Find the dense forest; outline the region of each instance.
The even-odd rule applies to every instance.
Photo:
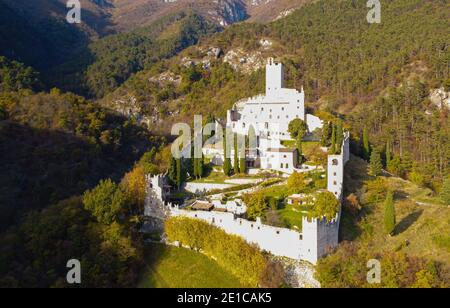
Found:
[[[92,43],[84,50],[74,56],[72,60],[53,70],[49,74],[47,83],[54,85],[64,90],[68,90],[90,96],[101,97],[115,89],[134,74],[144,69],[149,69],[159,61],[173,56],[185,48],[198,42],[200,37],[216,32],[219,28],[193,12],[188,13],[180,12],[164,17],[148,26],[129,32],[108,36]]]
[[[144,175],[148,172],[159,172],[166,168],[159,152],[165,144],[164,138],[152,136],[149,132],[130,120],[113,113],[82,97],[69,93],[63,94],[57,88],[47,92],[33,92],[42,85],[35,70],[2,57],[0,75],[0,151],[1,169],[0,209],[2,213],[0,221],[1,256],[0,261],[0,285],[4,287],[65,287],[66,260],[78,257],[86,271],[86,286],[105,287],[128,286],[136,281],[142,259],[142,240],[138,234],[139,219],[135,216],[143,209]],[[111,202],[118,205],[112,209]],[[150,149],[154,150],[141,158]],[[103,179],[109,179],[99,183]]]

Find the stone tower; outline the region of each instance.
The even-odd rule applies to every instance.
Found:
[[[278,91],[284,87],[284,69],[282,64],[280,63],[275,62],[273,58],[269,58],[266,67],[266,95],[270,95],[270,94]]]

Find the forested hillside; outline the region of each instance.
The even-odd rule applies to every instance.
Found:
[[[36,72],[23,64],[0,57],[0,156],[0,209],[2,213],[0,220],[0,287],[67,287],[65,278],[67,260],[77,257],[82,262],[86,279],[85,287],[125,287],[135,283],[142,263],[142,240],[138,232],[139,220],[136,216],[142,209],[145,190],[144,175],[148,172],[160,172],[166,168],[165,163],[157,152],[164,146],[164,139],[154,136],[134,122],[111,112],[82,97],[54,89],[48,93],[32,91],[40,85]],[[135,163],[146,151],[150,151],[136,166]]]
[[[366,20],[367,10],[364,1],[320,1],[307,5],[285,18],[268,25],[242,24],[232,26],[223,32],[205,39],[198,45],[188,49],[179,56],[163,62],[155,69],[141,72],[127,82],[113,94],[104,99],[103,103],[119,110],[126,109],[138,117],[145,116],[151,128],[169,128],[171,122],[190,117],[195,113],[207,114],[214,113],[216,117],[224,117],[225,113],[237,100],[262,91],[264,76],[262,69],[266,57],[275,56],[286,65],[287,85],[299,88],[304,84],[309,107],[327,112],[343,119],[351,130],[354,140],[353,149],[358,155],[360,138],[364,129],[368,132],[373,147],[385,152],[386,144],[394,156],[396,165],[389,168],[393,173],[405,176],[414,171],[422,173],[425,178],[424,183],[439,190],[439,185],[449,169],[449,126],[448,109],[437,107],[429,101],[429,90],[449,85],[450,35],[447,30],[450,26],[450,3],[441,1],[398,0],[383,2],[383,23],[370,25]],[[211,56],[211,48],[220,48],[220,57]]]
[[[91,44],[73,59],[55,70],[50,74],[48,84],[54,84],[63,89],[85,94],[89,96],[101,97],[118,87],[133,74],[141,70],[150,68],[157,62],[173,56],[185,48],[196,43],[200,37],[210,34],[219,29],[199,15],[192,13],[188,14],[181,12],[166,17],[155,22],[151,25],[128,33],[113,35],[97,41]]]

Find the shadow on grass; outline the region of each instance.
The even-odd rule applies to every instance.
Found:
[[[404,218],[401,221],[396,227],[394,232],[395,232],[396,235],[400,234],[404,232],[419,219],[423,212],[423,210],[418,210],[408,215]]]

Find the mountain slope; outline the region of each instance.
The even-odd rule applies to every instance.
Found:
[[[90,0],[82,0],[82,24],[69,24],[66,20],[67,9],[65,0],[0,0],[0,55],[22,62],[40,71],[46,71],[66,61],[82,49],[91,41],[112,31],[107,8]]]
[[[219,30],[218,26],[215,26],[196,13],[189,13],[179,12],[164,17],[154,22],[149,26],[137,29],[127,33],[111,35],[90,44],[70,61],[59,67],[48,75],[47,84],[55,85],[61,89],[96,97],[102,97],[119,86],[133,74],[145,68],[149,69],[157,62],[175,55],[187,47],[197,43],[200,38]]]
[[[309,108],[333,114],[332,118],[342,118],[351,129],[354,139],[353,150],[358,151],[361,132],[365,126],[371,137],[372,146],[384,151],[386,144],[390,144],[396,157],[395,173],[404,176],[411,174],[423,174],[425,183],[437,191],[442,180],[450,168],[450,122],[447,109],[434,108],[428,99],[428,92],[448,82],[450,75],[448,68],[450,61],[449,33],[450,7],[448,2],[425,2],[417,0],[396,0],[383,3],[383,23],[379,25],[368,24],[366,20],[367,9],[363,3],[357,4],[353,1],[321,1],[306,5],[289,16],[269,25],[251,24],[245,23],[231,26],[221,33],[205,39],[198,45],[188,49],[170,60],[160,62],[158,70],[143,70],[101,102],[125,114],[144,119],[151,129],[169,131],[172,123],[189,119],[197,112],[206,116],[211,113],[220,118],[225,117],[225,112],[237,100],[262,92],[264,88],[264,74],[262,68],[268,56],[275,56],[286,65],[287,86],[299,88],[305,86]],[[213,50],[220,50],[218,58]]]

